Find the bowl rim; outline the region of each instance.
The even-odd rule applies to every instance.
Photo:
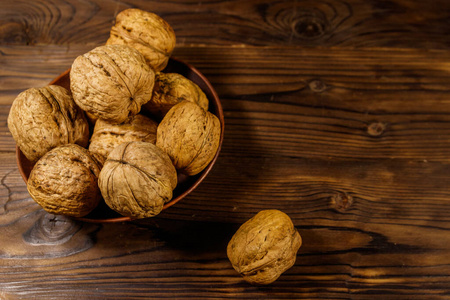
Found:
[[[193,184],[176,197],[172,199],[164,205],[162,211],[172,206],[180,201],[197,188],[200,183],[204,180],[211,170],[217,159],[221,150],[224,137],[224,128],[225,126],[223,108],[217,93],[207,78],[196,68],[192,65],[172,56],[170,60],[174,61],[177,63],[184,65],[192,72],[201,79],[209,90],[213,99],[208,99],[210,103],[213,102],[215,107],[215,114],[218,118],[221,126],[221,131],[219,141],[219,145],[215,155],[207,167],[198,174],[196,179]],[[91,223],[110,223],[125,222],[139,219],[125,216],[120,217],[108,218],[100,218],[98,219],[82,217],[73,217],[73,219]],[[16,143],[16,161],[21,176],[26,184],[27,182],[29,174],[26,173],[22,165],[22,160],[27,160]],[[58,84],[58,81],[62,78],[69,75],[71,68],[69,68],[63,72],[51,81],[48,85]]]

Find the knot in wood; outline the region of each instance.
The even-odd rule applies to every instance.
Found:
[[[33,45],[35,42],[30,34],[33,33],[30,27],[27,23],[18,21],[6,21],[0,25],[0,39],[7,43],[22,44],[29,45]]]
[[[370,124],[369,124],[367,128],[367,133],[371,136],[376,137],[380,136],[385,132],[386,128],[386,124],[385,124],[381,122],[374,122]]]
[[[80,230],[81,226],[70,218],[60,215],[56,215],[45,213],[23,236],[25,242],[35,245],[55,245],[62,244],[68,241],[74,234]]]
[[[318,93],[322,92],[326,90],[327,86],[323,81],[319,80],[316,79],[309,82],[309,86],[311,90]]]
[[[336,192],[331,198],[331,204],[334,209],[339,212],[344,212],[350,208],[350,207],[353,203],[353,197],[350,195],[346,193],[342,192]]]
[[[298,17],[293,23],[293,30],[296,36],[305,39],[313,39],[321,37],[326,31],[328,26],[327,27],[328,22],[323,16],[316,13],[307,13]]]
[[[73,221],[66,217],[61,215],[45,214],[43,218],[40,219],[40,223],[42,230],[48,238],[54,239],[66,234],[74,225]]]

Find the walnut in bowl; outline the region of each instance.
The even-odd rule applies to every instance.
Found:
[[[158,214],[162,211],[164,204],[168,202],[172,199],[173,191],[177,184],[177,174],[176,170],[167,154],[155,145],[151,143],[139,141],[132,141],[123,143],[113,149],[107,158],[99,176],[99,186],[103,197],[107,205],[112,209],[122,215],[137,219],[151,217]]]
[[[137,114],[125,123],[117,124],[100,119],[96,121],[91,138],[89,146],[89,150],[93,153],[103,156],[105,159],[114,148],[125,142],[136,141],[142,141],[154,144],[156,143],[156,133],[158,124],[148,117],[141,114]]]
[[[70,73],[70,89],[73,95],[75,101],[83,110],[100,119],[106,120],[110,122],[119,123],[125,122],[129,118],[139,113],[142,105],[150,100],[154,83],[155,75],[154,71],[149,67],[141,53],[135,49],[125,45],[105,45],[97,47],[90,51],[77,57],[74,61]]]
[[[10,110],[8,117],[8,127],[16,143],[28,160],[34,163],[47,152],[58,146],[70,143],[74,143],[86,147],[89,140],[89,125],[82,110],[76,105],[69,91],[65,88],[58,85],[51,85],[40,88],[31,88],[19,94],[15,99]]]
[[[205,94],[198,85],[193,82],[182,75],[177,73],[169,73],[157,72],[155,78],[155,83],[151,100],[144,105],[145,109],[158,120],[161,120],[173,106],[183,101],[189,101],[197,104],[207,112],[209,103],[208,99]]]
[[[221,125],[219,119],[211,113],[205,110],[195,103],[187,101],[182,101],[171,108],[158,126],[156,145],[166,152],[170,157],[176,168],[182,173],[189,175],[195,175],[202,171],[210,162],[214,157],[219,146],[220,141]]]
[[[166,67],[176,43],[176,36],[171,26],[162,18],[154,13],[135,8],[122,10],[116,17],[115,24],[111,29],[109,38],[106,43],[108,45],[114,44],[127,45],[133,47],[143,54],[148,64],[156,71],[161,71]]]
[[[100,191],[98,185],[98,177],[101,169],[101,165],[90,153],[87,149],[75,144],[67,144],[53,149],[40,158],[32,170],[27,183],[27,189],[33,199],[49,213],[58,214],[76,217],[82,217],[86,215],[96,208],[100,201],[101,197]]]

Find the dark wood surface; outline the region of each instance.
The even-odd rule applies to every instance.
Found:
[[[262,1],[65,1],[53,0],[20,1],[1,0],[0,8],[0,299],[147,299],[151,298],[312,299],[450,299],[450,35],[450,2],[445,0],[427,1],[386,0]],[[155,218],[117,224],[91,224],[45,213],[29,196],[15,161],[14,142],[5,124],[10,106],[16,95],[27,88],[43,86],[69,67],[76,57],[105,42],[116,13],[128,7],[137,7],[159,14],[172,25],[177,35],[176,57],[194,65],[210,80],[220,96],[225,114],[225,138],[220,156],[212,171],[196,191]],[[226,245],[239,226],[259,211],[271,208],[281,209],[291,217],[303,240],[295,265],[271,285],[263,287],[250,286],[234,271],[226,256]]]

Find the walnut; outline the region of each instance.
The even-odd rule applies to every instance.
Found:
[[[76,143],[86,148],[89,138],[89,125],[82,110],[76,105],[68,90],[62,87],[54,85],[50,85],[40,88],[31,88],[19,94],[15,99],[12,105],[8,118],[8,127],[12,135],[18,146],[28,160],[34,163],[41,157],[50,150],[58,146],[70,143]]]
[[[130,8],[122,11],[116,17],[115,24],[111,29],[109,38],[106,43],[107,45],[112,44],[117,44],[128,45],[140,51],[144,56],[147,62],[155,71],[162,71],[166,66],[176,43],[176,37],[172,28],[164,19],[153,13],[134,8]]]
[[[158,124],[154,121],[144,115],[138,114],[131,118],[127,123],[115,124],[99,119],[95,124],[89,147],[89,150],[106,158],[108,155],[115,147],[124,142],[133,141],[143,141],[155,144],[156,142],[156,132]]]
[[[112,209],[124,216],[135,218],[143,218],[155,216],[161,212],[164,204],[172,199],[172,193],[177,184],[177,173],[167,154],[153,144],[146,142],[133,141],[120,144],[109,155],[104,165],[99,177],[99,186],[104,199],[107,205]]]
[[[230,241],[227,248],[227,255],[234,269],[249,283],[262,285],[274,282],[281,274],[294,265],[296,258],[296,254],[302,243],[301,236],[295,228],[290,218],[284,213],[278,210],[265,210],[260,212],[241,226],[234,235]]]
[[[152,99],[143,106],[158,119],[162,119],[169,110],[171,108],[176,104],[184,100],[190,101],[196,103],[205,110],[208,110],[209,101],[204,93],[197,84],[196,84],[182,75],[177,73],[166,73],[158,72],[155,77],[155,86],[154,86]]]
[[[96,117],[116,123],[121,123],[126,121],[130,117],[139,113],[142,105],[150,100],[154,84],[155,73],[146,63],[144,57],[136,49],[123,45],[107,45],[98,47],[83,55],[77,57],[73,63],[70,73],[70,87],[75,101],[82,109]]]
[[[46,153],[35,165],[30,174],[27,184],[28,191],[32,198],[49,213],[77,217],[81,217],[86,215],[96,207],[101,199],[101,194],[97,183],[101,167],[91,155],[88,150],[75,144],[66,144],[68,145],[59,146]]]
[[[196,104],[188,101],[183,101],[171,108],[158,126],[156,145],[166,152],[171,159],[177,170],[187,175],[195,175],[202,171],[213,159],[219,147],[221,128],[220,122],[216,116],[205,110]]]

